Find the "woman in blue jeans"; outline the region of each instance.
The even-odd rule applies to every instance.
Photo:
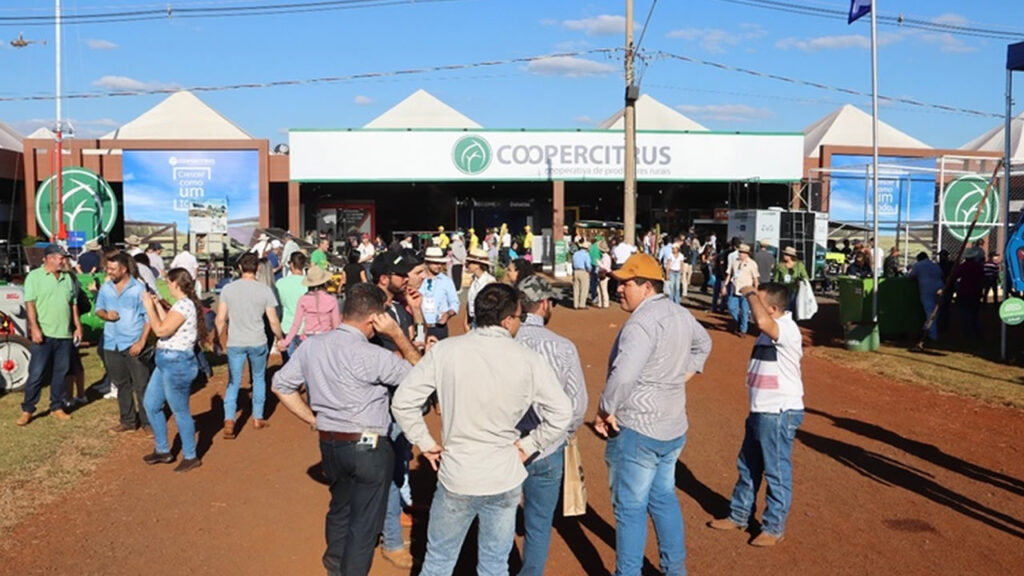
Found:
[[[177,302],[166,311],[155,294],[143,294],[143,300],[153,332],[159,337],[156,347],[156,367],[151,376],[143,401],[153,431],[155,442],[155,451],[142,458],[147,464],[172,463],[176,457],[170,452],[166,418],[162,409],[166,402],[171,408],[181,438],[183,459],[175,469],[176,472],[186,472],[202,465],[196,453],[194,421],[189,408],[190,385],[198,373],[196,342],[205,339],[205,322],[197,322],[197,312],[201,307],[194,290],[194,280],[184,268],[174,268],[167,275],[169,292]]]

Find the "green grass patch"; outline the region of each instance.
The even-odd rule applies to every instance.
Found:
[[[116,445],[116,438],[108,433],[107,429],[117,422],[118,412],[116,400],[96,400],[74,411],[70,422],[59,422],[44,413],[49,401],[49,388],[45,387],[36,416],[28,426],[19,427],[14,423],[21,411],[22,393],[18,391],[0,397],[0,500],[0,533],[5,532],[41,506],[53,500],[82,481],[95,467],[97,462],[109,453]],[[81,351],[86,384],[89,385],[101,379],[105,372],[93,348]]]
[[[883,344],[877,352],[856,352],[834,347],[818,347],[808,348],[808,352],[818,357],[827,359],[837,364],[884,377],[976,399],[989,403],[1019,408],[1024,408],[1024,368],[1001,363],[970,353],[953,350],[928,350],[924,352],[917,352],[907,348]]]

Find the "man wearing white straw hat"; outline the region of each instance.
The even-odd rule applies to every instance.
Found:
[[[134,234],[132,234],[125,238],[126,251],[131,257],[144,252],[140,247],[142,240],[140,237]]]
[[[750,256],[750,245],[741,243],[737,250],[738,257],[728,268],[724,284],[722,288],[722,295],[726,296],[728,291],[727,307],[733,319],[737,324],[736,334],[742,338],[747,334],[750,312],[750,304],[742,294],[741,289],[750,287],[756,290],[759,284],[759,272],[757,263]]]
[[[466,333],[475,325],[475,298],[486,285],[496,282],[495,277],[489,273],[491,262],[487,251],[478,248],[470,251],[466,258],[466,266],[473,278],[467,293],[467,318],[464,326]]]

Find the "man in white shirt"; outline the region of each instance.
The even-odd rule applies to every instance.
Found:
[[[477,328],[468,334],[444,340],[434,345],[398,386],[392,401],[392,412],[399,426],[438,472],[438,484],[431,507],[426,555],[420,576],[449,576],[457,562],[468,527],[479,517],[477,570],[482,574],[508,574],[508,557],[514,542],[516,514],[527,473],[523,465],[561,438],[573,418],[572,406],[553,369],[543,357],[515,341],[524,316],[516,289],[504,284],[490,284],[481,291],[475,302]],[[424,421],[421,406],[436,391],[441,413],[442,445],[433,438]],[[542,417],[539,425],[522,438],[516,425],[532,405]]]
[[[722,287],[722,296],[727,296],[727,306],[732,317],[737,324],[737,335],[742,338],[747,334],[750,312],[750,307],[746,299],[741,296],[742,289],[748,287],[756,289],[759,282],[759,272],[757,264],[750,256],[750,247],[746,244],[740,244],[735,253],[737,257],[729,267],[726,276],[725,282]]]
[[[357,248],[359,255],[358,263],[362,264],[366,270],[367,276],[370,277],[370,266],[374,259],[376,251],[374,246],[371,241],[369,234],[364,233],[362,236],[362,240]]]
[[[709,527],[719,530],[746,530],[762,476],[768,485],[761,531],[749,544],[760,547],[773,546],[782,539],[786,520],[792,501],[792,449],[796,433],[804,418],[803,389],[800,361],[802,357],[802,335],[788,308],[788,290],[783,284],[767,283],[755,289],[749,286],[742,288],[741,297],[749,301],[755,320],[761,331],[752,351],[747,376],[750,411],[745,424],[745,434],[738,460],[739,477],[732,494],[729,517],[709,521]]]
[[[194,255],[189,252],[189,242],[184,242],[181,247],[181,251],[175,256],[170,265],[170,269],[179,268],[185,268],[196,282],[196,295],[200,296],[202,292],[200,289],[201,285],[198,279],[198,262]]]

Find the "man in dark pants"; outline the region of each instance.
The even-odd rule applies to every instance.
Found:
[[[326,518],[327,548],[322,558],[330,576],[361,576],[369,573],[375,547],[383,525],[387,497],[394,464],[394,454],[387,433],[390,422],[388,387],[397,386],[420,357],[415,347],[390,316],[384,313],[385,295],[376,286],[362,282],[349,289],[344,306],[342,323],[338,329],[308,338],[288,363],[273,378],[273,390],[284,406],[319,432],[323,472],[329,483],[331,500]],[[368,341],[375,333],[386,336],[396,343],[403,359]],[[304,383],[308,387],[309,405],[298,392]]]
[[[96,303],[96,315],[104,321],[103,338],[104,359],[112,384],[116,387],[120,415],[119,422],[109,430],[114,433],[134,431],[139,424],[148,431],[149,425],[145,410],[140,410],[150,375],[148,367],[138,358],[146,345],[150,330],[148,316],[142,302],[146,289],[144,284],[131,276],[130,271],[131,262],[126,253],[120,252],[108,258],[106,266],[107,279],[98,292]]]
[[[50,388],[50,414],[61,422],[72,419],[64,409],[65,381],[69,368],[71,355],[77,353],[73,343],[81,340],[82,332],[75,297],[74,281],[69,274],[63,271],[66,252],[55,243],[45,247],[43,264],[27,275],[24,287],[29,333],[32,343],[28,377],[25,387],[21,414],[15,423],[22,427],[29,423],[40,399],[44,374],[48,367],[52,368]]]

